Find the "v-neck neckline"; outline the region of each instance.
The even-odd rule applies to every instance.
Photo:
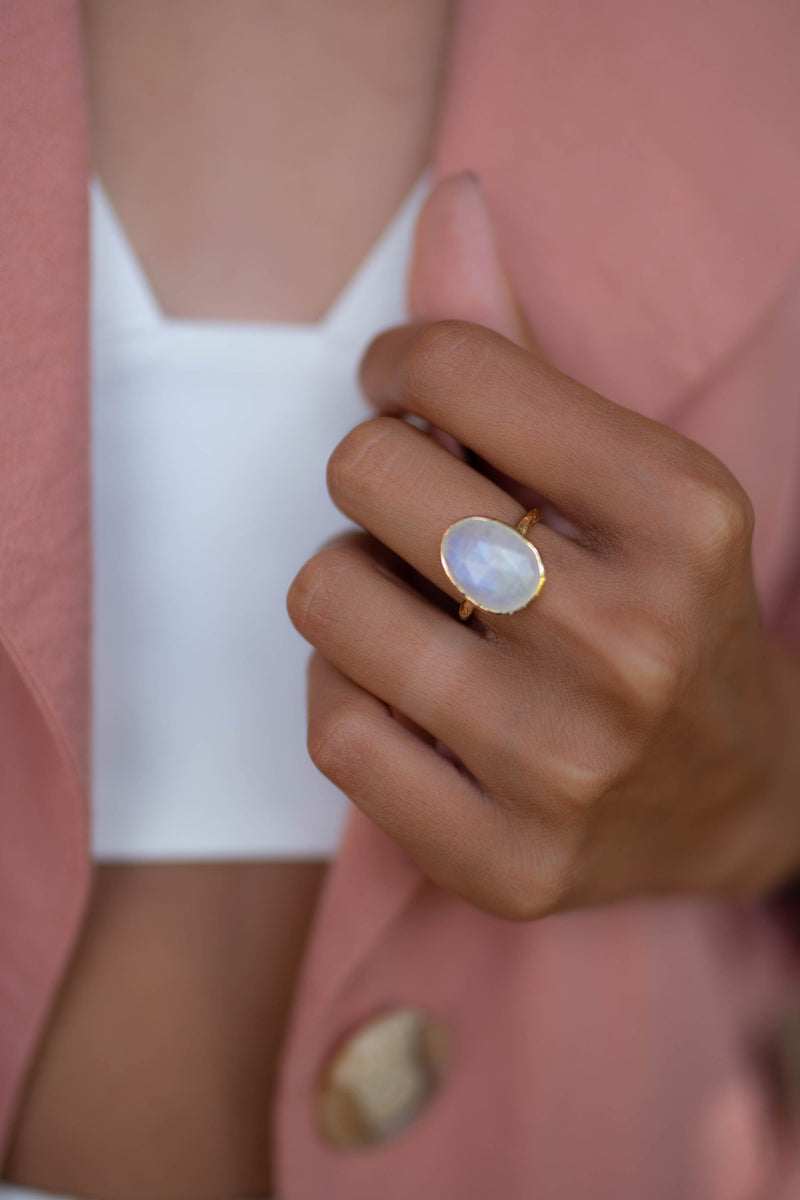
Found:
[[[95,308],[104,313],[112,296],[121,302],[125,315],[125,324],[176,333],[233,334],[278,334],[312,340],[334,335],[345,335],[358,327],[363,316],[365,298],[371,294],[397,244],[410,249],[417,217],[430,187],[431,170],[427,167],[382,232],[363,257],[323,316],[314,322],[244,320],[176,317],[164,312],[140,260],[98,175],[90,177],[93,241],[93,288]],[[396,281],[396,287],[405,291],[404,278]]]

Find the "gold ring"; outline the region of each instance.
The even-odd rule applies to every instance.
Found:
[[[471,516],[460,519],[448,526],[442,535],[440,551],[442,566],[448,578],[464,598],[459,609],[459,617],[466,621],[475,609],[495,614],[510,614],[527,606],[540,592],[545,581],[545,570],[538,550],[527,538],[528,529],[540,519],[540,509],[534,508],[523,516],[515,527],[486,516]]]

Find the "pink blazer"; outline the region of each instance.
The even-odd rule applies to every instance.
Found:
[[[765,907],[703,900],[640,901],[517,925],[487,916],[433,886],[391,840],[353,808],[312,932],[284,1054],[274,1128],[280,1200],[529,1200],[732,1200],[800,1196],[800,1149],[780,1138],[756,1052],[800,979],[792,949]],[[473,168],[484,181],[505,258],[541,341],[555,364],[603,393],[676,426],[720,455],[747,487],[757,509],[756,564],[765,617],[776,628],[800,634],[800,271],[800,8],[780,0],[538,0],[465,0],[459,18],[435,157],[436,173]],[[72,0],[0,0],[0,1133],[7,1137],[23,1081],[78,934],[90,879],[87,845],[89,714],[90,551],[86,339],[86,131],[76,11]],[[452,1038],[453,1057],[436,1095],[405,1130],[366,1150],[337,1149],[320,1136],[313,1114],[320,1069],[341,1037],[375,1013],[400,1005],[418,1006],[439,1020]]]

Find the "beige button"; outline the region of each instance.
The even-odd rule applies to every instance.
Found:
[[[390,1138],[410,1123],[422,1110],[436,1090],[446,1070],[450,1055],[449,1039],[442,1025],[420,1009],[408,1007],[389,1010],[361,1024],[334,1050],[321,1075],[316,1106],[318,1124],[324,1137],[339,1148],[366,1147]]]

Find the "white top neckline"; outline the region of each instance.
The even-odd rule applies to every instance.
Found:
[[[284,602],[291,579],[325,539],[353,524],[335,509],[325,486],[326,461],[339,439],[371,413],[356,384],[357,359],[375,333],[406,320],[405,294],[415,223],[428,183],[423,176],[320,322],[305,324],[172,319],[162,313],[111,205],[96,180],[92,185],[92,523],[93,527],[92,852],[96,860],[262,860],[330,857],[338,844],[348,805],[346,797],[313,766],[306,747],[305,671],[310,649],[290,623]]]
[[[90,180],[90,201],[94,244],[92,290],[93,319],[105,320],[110,313],[124,318],[124,324],[131,329],[160,329],[175,336],[202,334],[210,338],[225,337],[248,339],[277,337],[316,343],[330,337],[347,339],[362,328],[365,296],[374,296],[378,284],[386,291],[385,263],[397,243],[410,244],[414,225],[430,186],[430,169],[426,168],[402,204],[351,274],[321,319],[311,322],[242,320],[176,317],[166,313],[160,305],[141,262],[99,177],[93,174]],[[385,298],[405,310],[405,277],[391,280],[392,294]]]

